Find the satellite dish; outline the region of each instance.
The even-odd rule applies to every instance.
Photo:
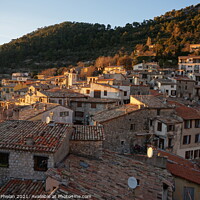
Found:
[[[134,189],[136,188],[138,184],[136,178],[134,177],[129,177],[128,182],[128,184],[129,188]]]
[[[153,156],[153,148],[151,147],[149,147],[147,151],[147,155],[149,159],[150,158]]]
[[[49,116],[47,116],[46,119],[46,123],[49,124],[50,122],[51,121]]]

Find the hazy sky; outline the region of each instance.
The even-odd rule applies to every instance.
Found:
[[[0,44],[6,43],[13,39],[15,39],[42,27],[60,23],[65,21],[86,22],[91,23],[110,24],[112,27],[117,26],[123,26],[127,23],[131,23],[135,21],[141,22],[145,19],[151,19],[173,9],[177,10],[191,5],[195,5],[199,3],[199,0],[0,0]]]

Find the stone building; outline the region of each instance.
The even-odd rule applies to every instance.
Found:
[[[73,130],[72,135],[70,139],[70,153],[81,156],[96,159],[101,159],[102,157],[102,148],[104,139],[104,131],[102,126],[89,126],[77,125],[73,125]]]
[[[103,146],[104,148],[123,153],[124,152],[133,152],[136,145],[142,147],[142,150],[144,150],[145,144],[153,142],[152,141],[154,133],[150,129],[150,125],[153,119],[158,116],[170,116],[174,113],[174,109],[169,106],[165,103],[151,95],[138,95],[134,96],[131,96],[131,103],[127,105],[122,106],[105,111],[95,114],[91,123],[95,125],[101,125],[104,127],[105,135],[105,140]]]
[[[167,169],[174,177],[174,182],[175,182],[174,186],[173,198],[174,200],[185,199],[193,200],[200,199],[200,167],[194,163],[190,161],[171,153],[160,150],[158,152],[160,156],[163,156],[167,158]]]
[[[181,97],[186,98],[191,100],[195,98],[196,94],[195,85],[196,85],[196,81],[193,80],[188,78],[189,77],[178,77],[176,78],[177,88],[177,97]]]
[[[130,92],[130,86],[125,88],[120,88],[120,86],[109,85],[107,84],[92,83],[87,87],[82,87],[80,93],[81,93],[88,96],[95,98],[110,99],[117,99],[121,101],[122,103],[125,101],[129,100]]]
[[[72,121],[76,124],[89,124],[90,119],[95,113],[115,107],[118,105],[119,105],[119,100],[114,99],[110,99],[92,98],[88,97],[86,98],[73,98],[70,102],[70,106],[71,108],[74,112],[74,121]]]
[[[45,176],[44,172],[49,168],[56,167],[59,162],[64,159],[64,157],[68,155],[69,151],[69,138],[73,130],[66,125],[62,124],[46,124],[41,122],[25,121],[21,121],[16,120],[12,121],[6,121],[0,123],[0,185],[11,178],[14,178],[44,180]]]
[[[200,157],[200,145],[199,147],[200,141],[200,112],[197,110],[190,107],[185,106],[181,104],[177,104],[175,109],[178,116],[182,118],[183,121],[181,129],[183,129],[182,130],[179,142],[178,144],[179,144],[176,154],[187,159],[199,159]]]
[[[184,70],[184,74],[195,73],[200,73],[200,56],[179,56],[178,59],[178,66],[179,70]]]
[[[150,90],[149,86],[145,85],[131,85],[130,90],[130,95],[149,95],[150,94]]]

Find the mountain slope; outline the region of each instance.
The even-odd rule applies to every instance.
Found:
[[[199,12],[200,4],[195,6],[191,6],[181,10],[168,12],[159,17],[155,17],[154,20],[145,20],[141,23],[135,22],[128,24],[124,27],[116,27],[112,30],[109,25],[81,23],[70,22],[66,22],[47,27],[41,28],[18,39],[13,40],[9,43],[0,46],[0,69],[2,72],[8,69],[8,68],[17,70],[20,68],[34,69],[38,70],[42,68],[66,66],[71,64],[75,64],[79,61],[84,61],[93,60],[100,56],[115,55],[122,47],[127,54],[131,54],[137,44],[145,44],[149,36],[153,44],[155,44],[157,58],[164,57],[173,57],[176,59],[177,56],[182,54],[182,50],[187,43],[200,43],[200,14]]]

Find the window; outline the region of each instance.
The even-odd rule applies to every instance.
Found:
[[[157,131],[162,131],[162,123],[160,122],[158,122],[157,127]]]
[[[69,116],[69,111],[64,111],[66,112],[60,112],[60,117],[64,117]]]
[[[90,94],[90,90],[86,90],[86,94]]]
[[[59,103],[61,106],[62,104],[62,100],[60,98]]]
[[[75,117],[83,117],[84,116],[84,112],[79,111],[75,111]]]
[[[184,196],[183,200],[194,200],[194,188],[192,187],[184,187]]]
[[[77,102],[77,107],[82,107],[82,102]]]
[[[167,132],[174,131],[174,125],[168,125],[167,128]]]
[[[199,160],[200,156],[200,148],[199,150],[195,150],[194,153],[194,159],[198,158]]]
[[[168,141],[168,148],[172,148],[172,138],[169,138]]]
[[[107,96],[107,90],[104,90],[104,96]]]
[[[192,159],[193,157],[193,151],[186,151],[185,154],[185,159]]]
[[[127,96],[127,91],[124,91],[124,96]]]
[[[196,119],[195,122],[195,128],[200,128],[200,120],[198,119]]]
[[[185,120],[184,123],[184,127],[185,129],[192,128],[192,120]]]
[[[196,134],[195,137],[195,143],[200,143],[200,134]]]
[[[136,128],[135,124],[131,124],[130,126],[130,130],[134,131]]]
[[[91,103],[91,108],[96,108],[96,103]]]
[[[167,200],[168,198],[168,185],[164,183],[163,184],[163,189],[162,200]]]
[[[157,114],[159,117],[160,113],[160,109],[157,109]]]
[[[149,122],[151,127],[152,125],[153,127],[153,120],[151,118]]]
[[[0,156],[0,167],[3,167],[8,168],[9,166],[9,153],[2,153],[1,151]]]
[[[124,146],[125,145],[125,141],[123,140],[121,140],[120,144],[121,142],[121,146]]]
[[[34,170],[37,171],[47,171],[48,167],[47,169],[48,160],[48,157],[40,156],[34,156]]]
[[[185,86],[185,90],[187,90],[187,86]]]
[[[183,138],[183,144],[190,144],[191,140],[191,135],[185,135]]]

